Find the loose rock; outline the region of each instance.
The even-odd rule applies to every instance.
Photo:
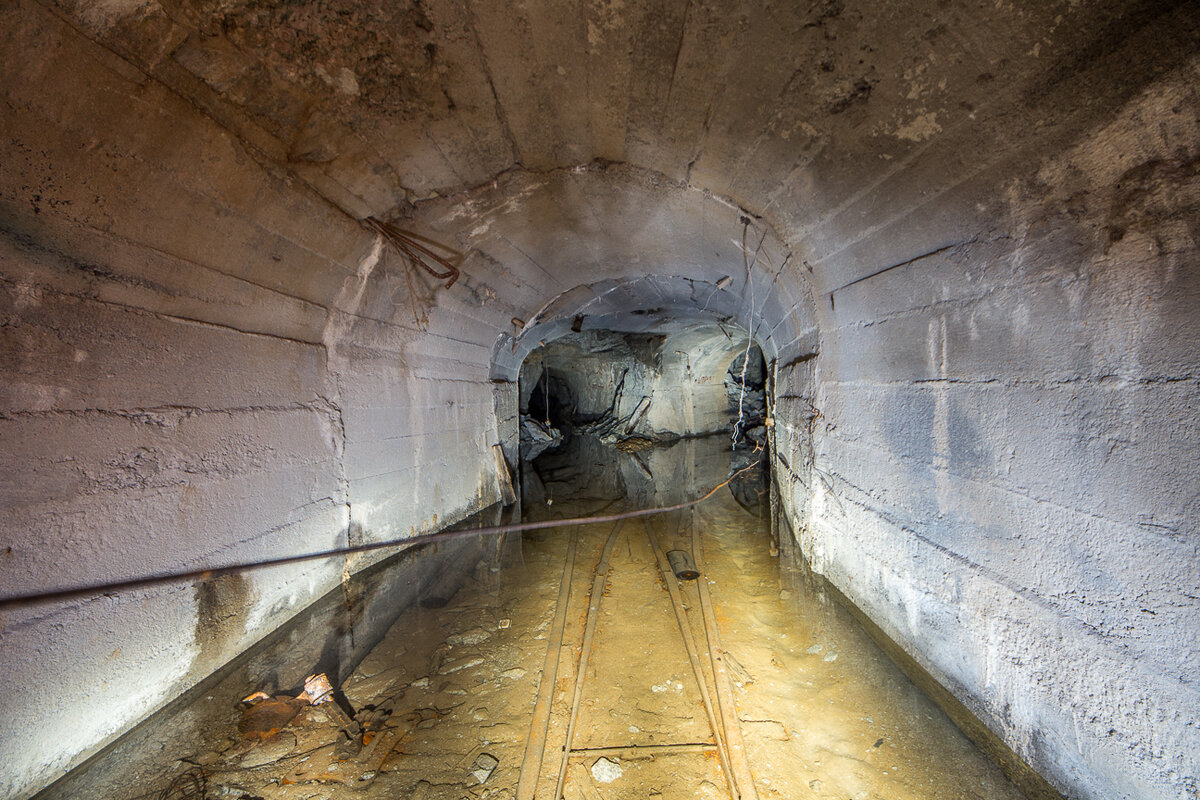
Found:
[[[498,759],[487,753],[483,753],[475,760],[470,774],[481,784],[485,783],[489,779],[499,763]]]
[[[601,783],[610,783],[616,781],[624,774],[619,762],[602,757],[592,764],[591,771],[592,775],[595,780]]]

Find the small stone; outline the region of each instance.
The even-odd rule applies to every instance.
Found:
[[[511,625],[511,620],[506,618],[498,620],[498,629],[508,629]]]
[[[478,783],[483,784],[489,779],[496,768],[499,762],[497,758],[487,753],[483,753],[475,760],[470,774],[477,779]]]
[[[830,652],[825,654],[822,661],[828,662],[832,662],[837,660],[838,656],[837,652]]]
[[[823,645],[819,644],[814,644],[806,649],[806,653],[811,654],[817,654],[823,650]]]
[[[809,788],[814,791],[818,791],[822,789],[823,785],[822,781],[818,779],[814,779],[809,782]]]
[[[449,674],[477,666],[483,663],[483,659],[479,657],[473,657],[443,665],[439,674]]]
[[[618,762],[601,756],[592,766],[591,771],[592,775],[595,780],[601,783],[609,783],[613,782],[622,776],[623,770]]]
[[[519,668],[513,668],[500,673],[499,677],[514,680],[520,679],[525,676],[527,670],[517,667]]]
[[[476,627],[466,631],[448,636],[446,640],[449,644],[456,646],[475,646],[491,638],[492,634],[480,627]]]

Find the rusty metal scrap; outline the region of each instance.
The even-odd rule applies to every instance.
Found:
[[[393,225],[370,216],[362,220],[367,226],[378,233],[390,244],[403,254],[409,261],[437,279],[446,281],[444,288],[448,289],[452,287],[462,274],[459,268],[449,261],[421,244],[412,236]],[[426,259],[430,260],[444,269],[440,270],[431,265]]]

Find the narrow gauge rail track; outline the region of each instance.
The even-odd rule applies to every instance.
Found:
[[[580,758],[666,756],[715,753],[732,800],[759,800],[743,743],[740,721],[735,708],[731,682],[724,661],[711,596],[703,576],[702,540],[693,515],[690,519],[692,558],[702,574],[700,581],[680,581],[676,577],[648,519],[641,521],[675,618],[704,709],[712,741],[617,745],[601,747],[574,747],[575,734],[602,603],[611,570],[611,555],[624,521],[618,521],[610,531],[592,573],[585,616],[562,743],[556,749],[547,747],[560,654],[564,643],[578,550],[578,528],[571,529],[557,604],[548,638],[547,649],[515,800],[536,800],[539,781],[548,767],[553,769],[554,789],[552,800],[563,800],[570,760]],[[699,609],[701,618],[695,626],[703,635],[696,636],[688,609]],[[547,753],[558,753],[548,760]]]

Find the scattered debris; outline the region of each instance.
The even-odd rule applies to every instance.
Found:
[[[318,705],[328,702],[332,699],[333,688],[326,675],[322,673],[305,677],[304,690],[298,697],[313,705]]]
[[[339,754],[350,757],[360,748],[363,727],[342,709],[335,699],[334,688],[324,673],[306,676],[303,691],[296,697],[281,695],[270,697],[264,692],[255,692],[240,701],[246,707],[237,729],[247,739],[270,740],[294,720],[303,708],[311,706],[321,709],[331,722],[341,730],[343,735],[339,744]],[[243,763],[244,768],[274,762],[288,753],[273,755],[274,749],[283,746],[275,742],[269,754],[262,747],[248,755]],[[290,747],[295,748],[294,736]]]
[[[390,706],[365,706],[356,716],[356,720],[364,730],[364,738],[367,733],[383,730],[394,711]]]
[[[307,703],[301,699],[282,696],[263,699],[256,697],[264,694],[259,692],[247,699],[254,698],[254,702],[244,710],[242,718],[238,724],[238,730],[247,739],[255,738],[265,740],[275,735],[293,720],[298,713]]]
[[[753,684],[755,680],[752,674],[729,652],[725,650],[724,655],[724,660],[731,674],[739,685]]]
[[[492,448],[503,503],[505,507],[513,505],[516,501],[517,497],[508,463],[501,446],[496,443]]]
[[[493,635],[488,631],[480,627],[475,627],[463,632],[449,635],[446,639],[447,643],[454,646],[474,646],[480,644],[490,638]]]
[[[633,435],[618,440],[613,446],[617,449],[623,452],[630,453],[640,452],[656,446],[656,441],[652,439],[640,436]]]
[[[647,396],[643,396],[628,419],[624,429],[624,433],[627,437],[632,434],[638,423],[648,410],[651,404],[651,399]]]
[[[240,767],[245,769],[257,767],[276,762],[290,755],[297,749],[297,737],[287,731],[281,731],[274,736],[265,740],[245,754],[240,763]]]
[[[533,460],[544,452],[560,445],[564,440],[562,432],[557,428],[529,417],[523,417],[519,431],[521,452],[526,460]]]
[[[700,574],[693,564],[690,554],[682,550],[672,550],[667,552],[667,558],[671,568],[676,577],[681,580],[694,580],[698,578]]]
[[[470,658],[444,663],[439,671],[439,674],[450,674],[477,666],[483,663],[483,659],[479,657]]]
[[[482,753],[476,759],[469,774],[475,777],[479,784],[485,783],[491,776],[499,763],[498,759],[487,753]]]

